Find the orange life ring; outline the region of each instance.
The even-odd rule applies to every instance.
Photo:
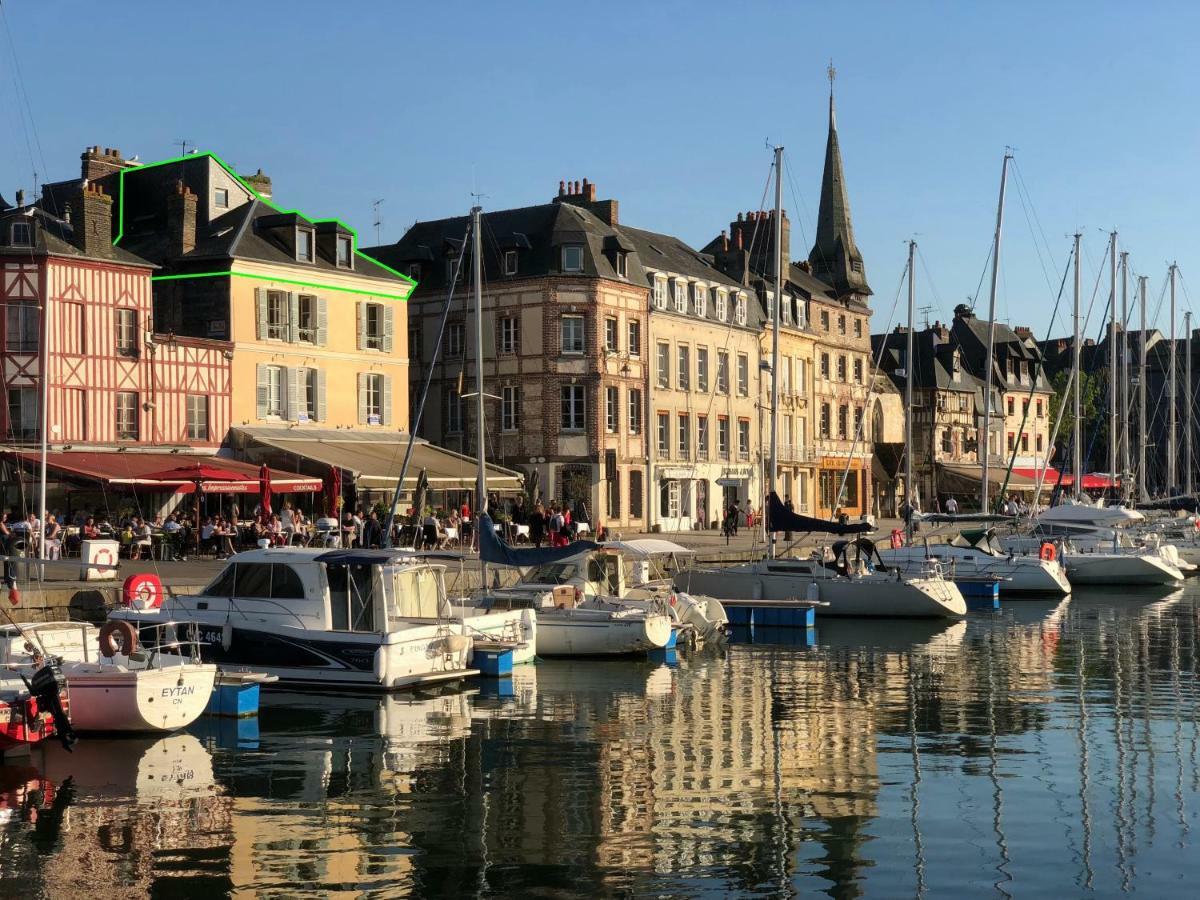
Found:
[[[123,620],[109,620],[101,628],[98,641],[101,654],[106,658],[112,658],[118,654],[127,655],[133,652],[137,645],[137,633],[132,624]]]
[[[1055,546],[1052,542],[1046,541],[1041,544],[1039,556],[1043,561],[1052,562],[1056,560],[1057,552]]]
[[[123,584],[122,599],[125,606],[141,611],[161,608],[163,590],[163,584],[157,575],[147,573],[130,575]]]
[[[894,529],[891,531],[890,542],[891,549],[900,549],[903,545],[903,532],[899,529]]]
[[[103,566],[112,566],[116,565],[116,560],[111,549],[107,547],[102,547],[96,551],[92,561],[92,565]]]

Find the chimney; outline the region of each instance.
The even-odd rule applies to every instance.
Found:
[[[744,249],[743,244],[743,231],[739,228],[736,232],[736,245],[738,250],[740,251]]]
[[[194,249],[196,241],[196,225],[197,197],[181,180],[176,182],[175,192],[169,195],[167,201],[167,228],[169,252],[173,255],[183,255]]]
[[[559,185],[558,197],[563,197],[566,195],[565,180],[560,180]]]
[[[728,234],[726,230],[722,230],[720,237],[722,246],[722,250],[727,252],[729,249],[729,241]]]
[[[135,165],[124,159],[119,149],[111,148],[102,148],[98,145],[86,149],[81,155],[81,177],[88,182],[101,182],[112,194],[111,178],[115,173]]]
[[[260,167],[255,174],[249,175],[244,175],[240,176],[243,181],[263,198],[268,200],[272,198],[272,179],[264,173]]]
[[[556,203],[565,202],[586,209],[607,225],[616,227],[619,223],[618,201],[614,199],[596,201],[596,185],[587,179],[575,180],[560,181],[558,196],[551,200]]]
[[[25,205],[25,193],[23,189],[17,189],[15,196],[16,208],[23,208]]]
[[[1019,337],[1023,339],[1031,339],[1033,335],[1031,327],[1026,326],[1015,326],[1013,329],[1014,333]]]
[[[69,205],[72,226],[72,243],[88,257],[112,257],[113,200],[100,183],[84,183]]]

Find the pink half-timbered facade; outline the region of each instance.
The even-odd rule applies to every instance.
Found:
[[[213,450],[221,445],[230,424],[232,346],[227,342],[153,333],[151,274],[154,266],[127,253],[109,251],[110,258],[97,258],[73,245],[71,222],[30,207],[0,214],[0,357],[5,401],[0,410],[3,444],[28,446],[40,442],[40,377],[44,359],[49,359],[48,442],[56,448],[162,446]]]

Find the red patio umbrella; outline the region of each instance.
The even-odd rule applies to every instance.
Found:
[[[265,524],[270,520],[272,513],[271,501],[272,495],[271,475],[268,467],[265,463],[261,466],[259,475],[260,489],[260,515],[261,521]]]
[[[231,483],[248,482],[252,480],[242,473],[211,464],[199,462],[158,472],[147,473],[141,476],[144,480],[167,482],[190,482],[195,485],[196,496],[196,511],[195,534],[197,547],[200,547],[201,533],[201,515],[200,496],[206,483]]]
[[[338,518],[339,514],[338,506],[342,490],[342,475],[339,467],[331,466],[324,479],[324,509],[327,517]]]

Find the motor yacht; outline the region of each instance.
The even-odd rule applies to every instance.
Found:
[[[444,567],[404,551],[301,548],[281,547],[248,551],[232,556],[214,580],[198,594],[167,596],[159,610],[122,609],[109,618],[130,621],[141,629],[165,620],[196,624],[205,661],[275,674],[284,684],[391,690],[462,679],[479,673],[469,665],[473,631],[488,624],[482,617],[468,626],[453,614],[444,589]]]

